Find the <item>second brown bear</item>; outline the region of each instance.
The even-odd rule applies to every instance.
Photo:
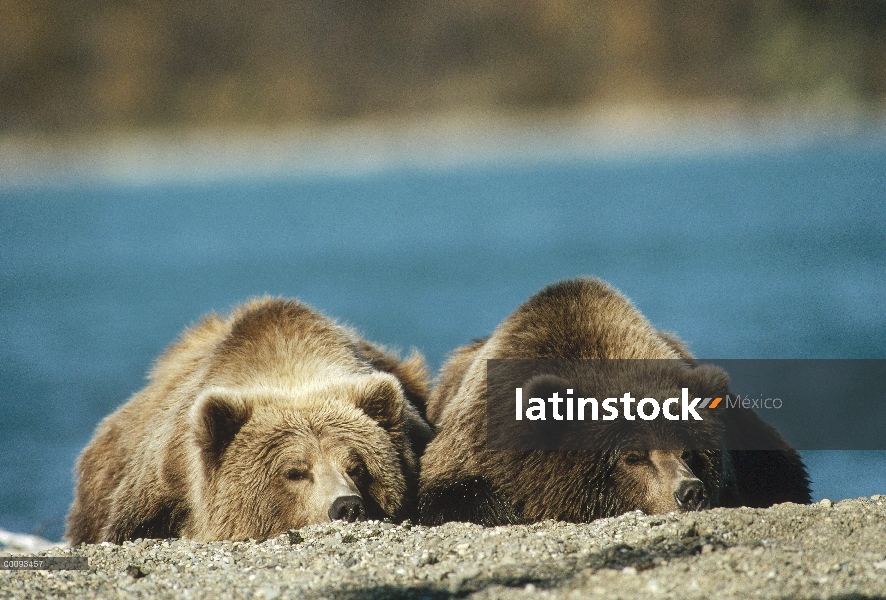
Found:
[[[552,451],[533,449],[490,450],[487,441],[487,385],[487,359],[657,359],[666,364],[655,382],[633,380],[641,388],[666,382],[670,387],[685,385],[714,394],[729,394],[728,378],[719,368],[697,364],[680,341],[653,328],[628,300],[606,284],[596,279],[577,279],[550,285],[522,305],[488,337],[456,350],[442,370],[428,406],[428,417],[438,430],[422,458],[419,497],[420,522],[433,526],[447,521],[470,521],[485,525],[534,522],[546,519],[583,522],[639,509],[647,514],[719,506],[764,506],[787,501],[807,504],[810,500],[809,481],[801,458],[776,432],[748,410],[722,420],[692,421],[668,430],[643,423],[634,439],[618,440],[609,449]],[[742,431],[751,431],[757,439],[764,439],[771,450],[728,450]],[[681,448],[679,437],[684,434],[702,441],[703,451]],[[552,384],[544,376],[526,381],[527,388]]]

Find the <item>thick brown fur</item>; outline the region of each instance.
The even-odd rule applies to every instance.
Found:
[[[201,540],[259,538],[334,517],[326,496],[346,494],[347,506],[333,509],[350,518],[413,517],[420,455],[433,434],[423,417],[428,384],[424,359],[416,353],[402,361],[299,302],[266,298],[249,301],[224,318],[211,314],[187,332],[156,361],[147,387],[99,424],[95,435],[78,460],[75,499],[68,517],[67,537],[73,544],[145,538],[187,537]]]
[[[665,371],[651,380],[645,375],[630,383],[639,394],[646,386],[672,392],[679,384],[719,394],[728,393],[728,378],[716,367],[698,365],[677,337],[655,330],[627,299],[598,279],[578,279],[553,284],[528,300],[503,322],[490,337],[456,350],[441,370],[426,411],[438,433],[423,455],[419,497],[420,521],[429,525],[457,519],[491,525],[555,519],[581,522],[638,509],[653,513],[675,509],[670,486],[692,475],[704,485],[704,499],[691,507],[752,505],[760,506],[782,501],[809,502],[808,478],[801,460],[774,431],[756,417],[746,416],[744,424],[718,421],[694,426],[684,433],[702,437],[709,451],[682,453],[679,448],[687,439],[647,428],[630,439],[616,439],[609,450],[592,451],[492,450],[487,449],[486,360],[491,359],[664,359]],[[781,451],[736,454],[725,449],[730,438],[748,430],[776,441]],[[573,387],[581,389],[583,382],[571,380],[563,377]],[[780,490],[776,483],[787,480],[789,484]],[[604,435],[619,435],[611,426]]]

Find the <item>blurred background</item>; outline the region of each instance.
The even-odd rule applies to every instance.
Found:
[[[657,327],[678,333],[698,356],[710,358],[886,358],[886,4],[877,0],[770,0],[572,2],[556,0],[462,2],[147,0],[136,4],[112,1],[0,0],[0,528],[60,539],[73,488],[72,465],[100,420],[140,388],[153,359],[187,326],[209,311],[224,312],[253,295],[297,296],[388,347],[421,349],[435,371],[453,348],[486,334],[531,294],[561,278],[598,275],[622,290]],[[804,450],[817,500],[886,493],[886,453]]]
[[[397,116],[449,110],[546,111],[592,106],[601,103],[715,102],[756,110],[773,104],[839,111],[881,109],[886,93],[886,5],[879,0],[730,0],[698,1],[624,0],[615,2],[556,0],[457,0],[450,2],[378,0],[268,0],[246,3],[229,0],[147,0],[138,3],[92,0],[1,0],[0,5],[0,131],[65,133],[112,129],[251,124],[276,125],[375,116]]]

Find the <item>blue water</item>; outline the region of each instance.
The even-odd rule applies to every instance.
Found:
[[[153,358],[188,325],[210,310],[224,311],[249,297],[264,294],[295,296],[358,328],[367,338],[403,349],[419,347],[436,370],[450,350],[489,331],[527,297],[548,283],[567,277],[595,274],[621,289],[658,327],[678,333],[698,356],[716,358],[784,357],[789,358],[886,358],[886,141],[855,143],[845,140],[794,149],[676,157],[561,160],[454,166],[447,169],[393,168],[370,174],[228,179],[223,182],[151,184],[69,183],[31,189],[0,188],[0,528],[60,538],[72,491],[72,466],[98,421],[140,388]],[[806,452],[817,497],[842,498],[886,492],[886,452]]]

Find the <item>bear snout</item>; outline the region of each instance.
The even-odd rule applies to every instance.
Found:
[[[700,480],[696,478],[684,479],[680,481],[674,494],[675,501],[680,510],[689,511],[696,511],[706,507],[707,503],[707,497],[704,485]]]
[[[364,505],[360,496],[350,495],[337,497],[327,512],[331,521],[340,520],[348,522],[362,521],[366,519],[366,515]]]

